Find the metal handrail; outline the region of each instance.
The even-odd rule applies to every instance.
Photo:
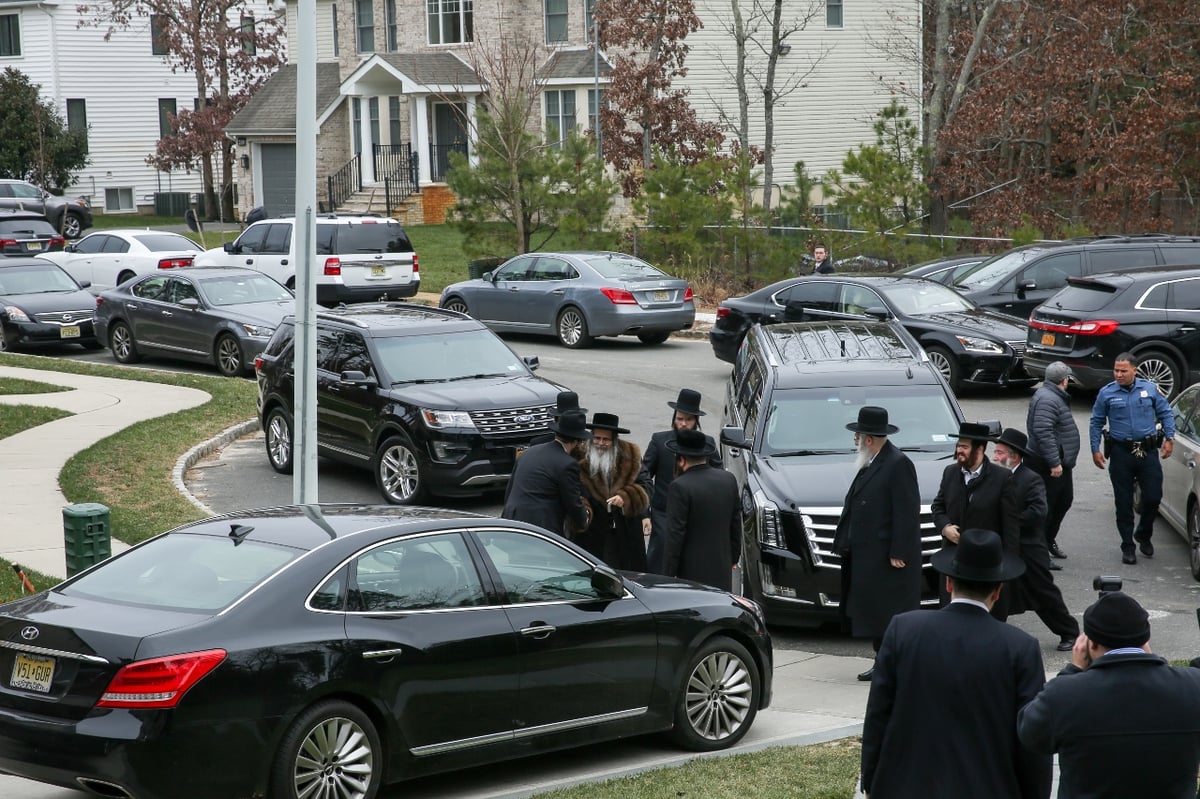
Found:
[[[327,191],[328,211],[333,212],[354,193],[362,190],[360,155],[356,154],[353,158],[337,171],[327,177]]]

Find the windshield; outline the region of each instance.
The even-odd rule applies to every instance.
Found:
[[[228,606],[299,555],[302,551],[245,539],[238,543],[229,537],[182,534],[172,534],[161,537],[97,567],[60,590],[65,596],[87,596],[109,601],[144,606],[203,612],[216,612]]]
[[[1044,252],[1044,248],[1033,247],[1033,248],[1009,251],[982,262],[959,276],[954,281],[955,285],[976,288],[989,287],[1002,281],[1021,266]]]
[[[221,277],[202,280],[200,284],[204,295],[209,304],[216,307],[246,303],[289,301],[294,299],[293,294],[287,289],[271,278],[261,274]]]
[[[648,278],[667,277],[665,273],[648,263],[632,256],[615,253],[606,253],[584,256],[582,260],[604,277],[616,279],[633,278]]]
[[[853,434],[844,425],[856,421],[859,409],[866,404],[887,408],[890,422],[900,430],[889,438],[896,447],[952,453],[957,440],[952,432],[958,429],[958,417],[952,404],[939,385],[918,386],[881,386],[780,390],[773,393],[763,431],[760,452],[767,455],[791,453],[853,453]]]
[[[54,264],[47,263],[33,265],[11,266],[0,268],[0,294],[11,295],[25,295],[55,292],[76,291],[81,289],[66,272]]]
[[[508,377],[526,376],[529,372],[523,361],[501,340],[487,329],[447,334],[383,337],[375,339],[382,371],[392,383],[419,382],[437,382],[468,378],[482,375]]]
[[[888,299],[904,316],[921,316],[941,313],[962,312],[972,310],[975,306],[956,292],[936,282],[916,279],[885,288],[885,293]]]

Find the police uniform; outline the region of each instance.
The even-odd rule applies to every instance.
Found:
[[[1107,439],[1104,443],[1104,451],[1113,488],[1117,527],[1120,535],[1123,563],[1136,563],[1135,542],[1140,542],[1143,555],[1151,556],[1154,550],[1151,542],[1153,524],[1162,495],[1163,474],[1158,449],[1164,439],[1172,441],[1175,435],[1174,419],[1168,403],[1154,383],[1136,376],[1129,387],[1124,387],[1114,380],[1099,390],[1090,418],[1090,444],[1093,455],[1101,452],[1103,429],[1107,420]],[[1135,480],[1140,487],[1141,499],[1140,515],[1136,530],[1134,524],[1133,492]],[[1161,439],[1157,427],[1159,422],[1163,426]]]

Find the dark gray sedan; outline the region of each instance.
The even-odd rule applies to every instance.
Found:
[[[555,335],[563,345],[573,348],[588,347],[597,336],[636,335],[644,344],[661,344],[675,331],[692,327],[695,316],[693,293],[687,281],[669,275],[634,256],[613,252],[558,252],[517,255],[481,278],[452,284],[442,291],[441,307],[470,314],[496,331]]]
[[[214,363],[222,374],[232,376],[246,374],[284,316],[294,311],[294,295],[282,285],[258,271],[241,268],[192,267],[144,276],[99,294],[95,314],[96,335],[121,363],[132,363],[147,355]]]

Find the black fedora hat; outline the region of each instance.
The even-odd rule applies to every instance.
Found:
[[[673,402],[667,402],[668,406],[678,411],[695,416],[703,416],[707,413],[700,409],[701,393],[695,390],[685,388],[680,390],[677,401]]]
[[[587,408],[580,408],[578,394],[573,391],[564,391],[558,393],[556,400],[556,408],[550,412],[553,418],[558,418],[567,411],[572,410],[578,410],[586,414]]]
[[[619,417],[615,414],[600,412],[596,412],[593,416],[592,422],[586,426],[591,430],[601,429],[610,430],[617,434],[629,434],[630,430],[619,426]]]
[[[967,439],[980,442],[989,443],[995,440],[988,425],[980,423],[964,421],[960,423],[959,431],[949,434],[957,439]]]
[[[548,429],[558,437],[577,440],[585,440],[590,439],[591,435],[587,428],[586,417],[582,410],[574,409],[566,411],[548,424]]]
[[[1031,454],[1028,448],[1028,438],[1026,434],[1014,428],[1007,428],[1002,431],[1000,436],[995,439],[995,443],[1003,444],[1012,449],[1017,450],[1023,457],[1027,457]]]
[[[875,436],[885,436],[892,435],[899,431],[898,427],[888,422],[888,413],[886,408],[875,406],[864,406],[859,409],[857,421],[845,425],[846,429],[858,433]]]
[[[1012,580],[1024,573],[1025,565],[1018,555],[1005,552],[999,535],[995,532],[979,528],[971,528],[962,532],[958,545],[941,549],[932,556],[931,564],[937,571],[954,578],[986,583],[996,583]]]
[[[674,454],[688,458],[708,458],[716,452],[715,443],[710,443],[709,437],[700,431],[691,429],[685,429],[676,432],[675,436],[665,441],[665,447]]]

